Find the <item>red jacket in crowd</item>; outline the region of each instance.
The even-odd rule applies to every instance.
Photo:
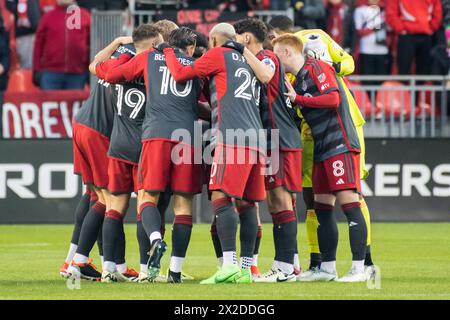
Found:
[[[438,30],[442,21],[442,11],[441,0],[386,0],[386,21],[396,33],[403,34],[431,34]]]
[[[46,71],[68,73],[84,73],[88,68],[90,55],[89,51],[90,33],[90,15],[87,10],[77,7],[68,7],[57,6],[55,9],[47,13],[42,17],[37,30],[34,50],[33,55],[33,68],[34,72]]]

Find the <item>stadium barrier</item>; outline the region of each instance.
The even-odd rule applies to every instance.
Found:
[[[370,175],[362,185],[362,190],[370,208],[373,221],[405,222],[410,221],[450,221],[450,151],[448,139],[395,139],[370,139],[366,140],[367,150],[367,162]],[[67,139],[46,140],[25,140],[21,141],[9,140],[0,141],[0,148],[2,155],[0,159],[0,224],[16,223],[72,223],[74,210],[82,193],[81,179],[73,174],[71,141]],[[205,192],[195,198],[194,223],[210,223],[213,216],[211,205]],[[267,222],[272,221],[264,202],[261,206],[262,221]],[[135,221],[135,202],[133,199],[127,218],[128,222]],[[304,221],[304,209],[303,201],[299,199],[297,208],[300,221]],[[173,211],[169,209],[166,222],[171,224],[173,217]],[[338,213],[339,220],[344,221],[343,215]]]
[[[410,138],[425,137],[450,137],[450,128],[448,117],[450,110],[448,96],[450,78],[441,76],[349,76],[350,88],[354,94],[357,103],[366,119],[365,132],[366,137],[406,137]]]

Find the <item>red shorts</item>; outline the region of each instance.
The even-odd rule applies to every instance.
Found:
[[[249,201],[263,201],[266,197],[264,182],[264,165],[261,160],[258,151],[232,146],[218,146],[215,150],[213,164],[212,162],[209,186],[209,191],[221,191],[233,198],[242,199]]]
[[[108,189],[110,193],[115,194],[129,194],[133,192],[137,192],[139,190],[138,177],[138,165],[115,158],[109,157],[108,170],[109,181],[108,185]]]
[[[173,141],[165,140],[146,140],[143,144],[139,166],[139,183],[142,189],[147,191],[164,192],[169,185],[172,191],[176,193],[196,194],[201,193],[203,178],[203,164],[194,164],[194,149],[192,146]],[[187,161],[175,164],[172,160],[172,151],[177,155],[184,156],[186,151],[189,153],[186,156]]]
[[[266,190],[271,190],[281,186],[285,187],[289,192],[294,193],[302,191],[302,150],[300,149],[298,150],[286,151],[280,150],[279,157],[278,166],[274,166],[272,163],[273,170],[278,169],[276,173],[272,175],[265,175],[265,186]]]
[[[320,162],[314,162],[312,176],[313,194],[327,194],[342,190],[356,189],[359,193],[361,189],[360,180],[360,153],[348,152],[346,153],[339,154]]]
[[[109,147],[109,139],[92,129],[81,124],[74,122],[73,125],[73,140],[74,173],[81,175],[84,184],[92,184],[99,188],[107,188],[108,184],[108,159],[107,154]]]

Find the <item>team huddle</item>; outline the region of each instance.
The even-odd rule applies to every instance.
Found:
[[[119,37],[96,55],[88,69],[99,78],[73,122],[74,173],[81,175],[86,190],[75,212],[75,223],[68,255],[59,273],[64,277],[110,282],[161,282],[178,283],[193,278],[182,271],[192,232],[193,197],[207,185],[214,216],[211,228],[211,236],[219,266],[218,271],[199,284],[310,281],[361,282],[375,275],[370,252],[370,215],[360,189],[360,180],[367,177],[364,159],[363,118],[344,77],[354,71],[354,60],[322,30],[303,30],[294,34],[292,20],[283,16],[276,16],[267,24],[255,18],[242,19],[233,24],[219,23],[209,32],[209,39],[190,29],[166,20],[138,26],[131,37]],[[123,222],[133,192],[137,194],[137,235],[140,257],[140,272],[128,268],[125,258],[125,236]],[[266,200],[272,218],[275,256],[269,272],[261,273],[258,267],[258,252],[262,236],[258,204]],[[338,278],[336,270],[336,254],[339,236],[334,210],[337,199],[348,221],[352,266],[345,276]],[[310,257],[309,269],[302,270],[298,259],[296,200],[301,192],[306,205],[306,228]],[[161,271],[161,260],[168,248],[164,238],[165,213],[173,197],[173,218],[170,263],[167,272]],[[102,272],[98,271],[88,257],[96,241],[102,261]],[[240,248],[237,255],[238,224]]]

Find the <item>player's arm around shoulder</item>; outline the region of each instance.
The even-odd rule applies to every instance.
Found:
[[[245,47],[243,56],[254,72],[256,76],[261,83],[266,84],[270,82],[274,75],[276,67],[274,61],[270,57],[266,55],[261,61],[249,50]]]

